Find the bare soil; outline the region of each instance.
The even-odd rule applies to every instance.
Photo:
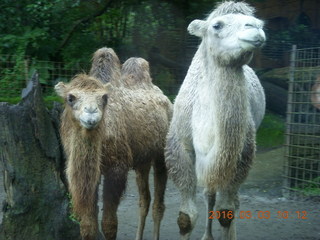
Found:
[[[268,240],[284,240],[288,239],[316,240],[320,239],[320,206],[319,202],[313,200],[295,201],[286,199],[282,197],[282,186],[283,180],[282,176],[284,155],[283,148],[278,148],[258,153],[254,164],[248,178],[241,188],[240,193],[240,212],[245,212],[250,213],[252,217],[249,219],[240,219],[240,215],[237,220],[236,218],[238,239],[255,240],[259,239]],[[137,188],[135,182],[135,175],[132,170],[129,175],[129,179],[126,192],[118,211],[119,220],[118,239],[123,240],[134,239],[138,220],[138,199]],[[176,222],[179,210],[179,204],[180,198],[177,190],[170,179],[169,179],[166,192],[166,211],[162,222],[160,239],[166,240],[179,239],[179,230]],[[201,239],[203,232],[207,215],[202,195],[202,189],[198,188],[197,201],[199,217],[190,239],[196,240]],[[143,239],[147,240],[152,239],[152,215],[150,210],[148,217]],[[219,239],[220,234],[218,221],[214,221],[214,226],[213,228],[215,239]],[[2,183],[0,186],[0,203],[5,198],[5,194]],[[150,178],[151,191],[153,191],[153,179],[151,173]],[[3,182],[3,177],[0,173],[0,182]],[[2,219],[2,213],[0,213],[0,219]],[[102,208],[100,200],[100,208]]]

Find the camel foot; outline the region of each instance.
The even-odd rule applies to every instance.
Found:
[[[186,235],[191,232],[192,228],[191,221],[189,215],[182,212],[179,212],[179,216],[177,222],[180,230],[180,234],[182,235]]]

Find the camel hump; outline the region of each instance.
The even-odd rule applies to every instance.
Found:
[[[89,75],[94,77],[104,83],[110,82],[116,84],[114,85],[119,85],[120,83],[120,76],[121,66],[120,61],[117,55],[112,48],[111,48],[104,47],[99,49],[93,54],[92,63],[92,67],[91,67]]]
[[[224,2],[217,4],[216,9],[208,16],[207,20],[211,21],[210,20],[216,17],[225,15],[230,14],[241,14],[250,16],[254,16],[255,10],[255,8],[244,2],[224,1],[226,2]]]
[[[150,75],[149,62],[142,58],[132,57],[131,56],[123,65],[121,71],[121,73],[123,81],[127,87],[131,88],[133,87],[148,88],[152,87],[152,80]]]

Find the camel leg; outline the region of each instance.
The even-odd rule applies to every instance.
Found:
[[[209,212],[214,210],[215,200],[216,196],[215,192],[211,192],[207,189],[204,189],[203,193],[205,201],[207,208],[206,225],[205,232],[202,238],[202,240],[212,240],[214,239],[212,235],[212,219],[209,218],[212,214]]]
[[[153,238],[154,240],[158,240],[160,235],[160,227],[161,221],[163,217],[165,209],[164,199],[167,180],[167,172],[164,160],[164,158],[159,158],[161,159],[156,160],[154,164],[154,187],[155,185],[154,194],[153,213],[154,229],[153,234]]]
[[[221,239],[224,240],[235,240],[236,238],[236,229],[234,217],[235,217],[237,213],[236,213],[239,207],[238,191],[239,187],[232,187],[223,190],[219,190],[216,200],[216,207],[215,211],[220,213],[220,218],[218,219],[221,227],[221,231],[222,235]]]
[[[144,165],[137,168],[136,171],[136,180],[138,188],[140,200],[139,198],[139,207],[140,211],[138,227],[136,234],[136,240],[141,240],[143,236],[143,231],[145,226],[145,222],[149,209],[151,199],[150,195],[149,186],[149,174],[151,165],[150,161],[149,163],[145,163]]]
[[[198,214],[195,202],[196,194],[196,188],[197,180],[196,176],[194,163],[193,159],[195,158],[192,150],[186,150],[192,148],[185,146],[174,137],[169,134],[167,139],[166,158],[166,164],[168,171],[169,176],[173,181],[177,188],[179,189],[181,198],[180,210],[177,222],[180,230],[180,234],[181,240],[188,240],[194,227],[195,226]]]
[[[97,240],[98,236],[98,205],[97,207],[98,192],[96,191],[91,198],[90,200],[88,196],[87,196],[85,201],[79,201],[76,203],[78,210],[80,206],[82,210],[79,214],[80,222],[80,232],[83,240]],[[87,208],[88,204],[92,205],[92,207]]]
[[[117,215],[117,211],[120,201],[122,195],[125,190],[127,179],[128,169],[123,169],[117,168],[119,169],[111,169],[104,174],[103,200],[103,208],[102,229],[105,236],[106,240],[112,240],[116,239],[118,222]]]

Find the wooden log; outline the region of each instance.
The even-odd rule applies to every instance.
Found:
[[[11,105],[7,103],[0,103],[0,161],[3,166],[4,182],[6,197],[3,207],[3,219],[0,231],[0,240],[30,239],[34,240],[43,239],[49,240],[76,239],[80,239],[78,225],[69,219],[69,200],[67,196],[66,188],[62,181],[63,163],[63,155],[60,146],[57,128],[53,123],[53,119],[47,110],[44,104],[37,75],[34,75],[29,83],[27,88],[23,91],[23,99],[18,105]]]
[[[287,105],[287,94],[288,94],[286,90],[269,82],[264,81],[260,81],[265,91],[266,97],[266,108],[272,112],[275,113],[285,116],[286,115]]]

